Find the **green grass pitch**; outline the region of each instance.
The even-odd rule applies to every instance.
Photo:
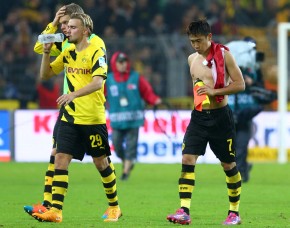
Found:
[[[180,227],[180,225],[169,223],[166,219],[167,214],[173,213],[179,207],[178,188],[178,180],[181,168],[180,164],[137,164],[134,169],[128,181],[119,181],[121,170],[121,164],[116,164],[118,195],[123,215],[117,223],[104,223],[101,216],[107,207],[104,191],[101,184],[100,177],[92,163],[72,163],[69,170],[69,187],[64,206],[63,217],[63,222],[59,224],[43,223],[38,222],[24,212],[23,206],[42,201],[43,181],[47,163],[12,163],[0,163],[0,227],[67,227],[131,227],[135,228],[144,227]],[[249,183],[245,183],[242,188],[240,211],[243,227],[248,228],[290,227],[290,164],[281,165],[263,163],[265,164],[254,164]],[[228,200],[224,173],[220,165],[212,164],[197,164],[196,169],[196,185],[192,198],[191,215],[192,223],[188,227],[224,227],[220,224],[225,219],[228,208]]]

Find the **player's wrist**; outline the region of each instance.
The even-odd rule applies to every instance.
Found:
[[[55,27],[57,27],[59,23],[59,19],[57,18],[55,18],[52,22],[52,26]]]

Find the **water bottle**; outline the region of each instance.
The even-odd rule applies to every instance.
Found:
[[[43,44],[46,43],[62,42],[63,42],[64,38],[64,35],[61,33],[56,33],[54,34],[42,34],[38,36],[38,41]]]
[[[194,86],[200,86],[198,87],[204,86],[204,83],[201,79],[197,78],[194,83]],[[209,105],[210,103],[210,101],[208,95],[206,95],[204,100],[202,101],[202,105]]]
[[[194,85],[198,85],[200,87],[204,85],[203,81],[201,79],[197,78],[194,83]]]

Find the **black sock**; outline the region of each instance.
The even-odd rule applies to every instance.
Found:
[[[233,213],[237,215],[238,216],[239,216],[239,212],[235,211],[233,211],[229,210],[228,212],[228,216],[230,213]]]
[[[185,213],[187,213],[188,216],[189,214],[189,208],[183,207],[180,208],[183,209]]]

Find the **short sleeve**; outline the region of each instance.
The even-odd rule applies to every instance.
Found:
[[[60,52],[62,53],[50,64],[50,66],[52,70],[55,74],[58,74],[62,72],[64,68],[64,59],[65,57],[64,52]]]
[[[92,77],[97,76],[101,76],[105,78],[106,80],[107,76],[107,73],[108,67],[105,53],[104,53],[103,49],[99,48],[98,47],[96,54],[94,55],[93,62],[92,73]]]

